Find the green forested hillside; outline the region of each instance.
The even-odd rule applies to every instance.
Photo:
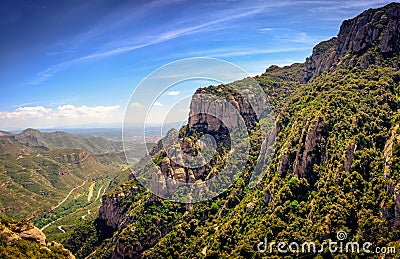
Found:
[[[311,57],[304,63],[281,68],[274,66],[267,69],[265,73],[255,78],[267,94],[276,114],[276,127],[277,135],[273,147],[275,154],[265,173],[263,180],[253,188],[249,188],[248,181],[260,151],[260,146],[257,140],[260,133],[259,121],[253,121],[250,131],[251,152],[244,170],[231,188],[214,199],[194,204],[179,204],[156,197],[145,190],[133,178],[104,196],[97,220],[85,225],[65,240],[64,244],[79,257],[104,258],[258,258],[283,256],[313,258],[383,258],[400,257],[400,189],[399,166],[400,144],[399,115],[400,81],[399,62],[400,4],[394,3],[379,9],[369,9],[355,18],[344,22],[337,37],[316,46]],[[332,252],[326,246],[318,252],[279,252],[276,247],[263,253],[257,250],[258,245],[266,240],[271,244],[313,242],[319,247],[325,242],[343,240],[360,244],[371,243],[371,254],[363,250],[359,252]],[[162,172],[178,176],[188,182],[192,173],[189,169],[173,168],[160,141],[152,153],[154,162]],[[217,173],[229,151],[229,146],[221,145],[214,159],[195,180],[200,181]],[[229,85],[201,89],[207,93],[225,96],[234,102],[241,98],[239,93],[235,93]],[[201,133],[192,131],[186,126],[179,131],[183,146],[195,143]],[[387,248],[388,254],[378,254],[376,248]],[[78,245],[75,241],[90,236],[83,245]],[[134,170],[145,170],[146,164],[139,164]],[[224,132],[213,132],[219,139],[223,138]],[[188,152],[197,151],[192,145]],[[105,231],[104,224],[110,228]]]
[[[127,179],[128,172],[121,172],[123,153],[118,142],[87,136],[74,135],[62,132],[45,133],[32,129],[28,129],[18,134],[5,133],[0,136],[0,215],[20,219],[28,219],[34,222],[35,226],[41,229],[46,233],[49,240],[59,239],[67,232],[72,230],[79,222],[96,217],[102,194],[111,187],[116,179]]]
[[[124,244],[122,252],[141,246],[144,258],[178,257],[182,258],[211,256],[256,257],[263,255],[255,250],[256,245],[266,237],[272,242],[296,242],[313,241],[319,243],[328,238],[334,239],[338,230],[345,230],[353,241],[370,242],[377,246],[398,246],[400,233],[395,227],[395,202],[393,189],[398,182],[397,156],[399,145],[398,129],[399,119],[398,109],[400,73],[396,69],[372,67],[367,69],[338,69],[320,76],[294,90],[290,98],[286,98],[286,103],[279,103],[282,107],[278,123],[280,128],[275,147],[278,151],[261,185],[254,189],[247,188],[244,181],[240,180],[227,192],[212,201],[195,204],[191,210],[186,211],[185,206],[161,200],[152,200],[151,195],[139,192],[140,188],[134,182],[126,183],[103,199],[125,195],[119,205],[131,208],[123,217],[121,227],[114,233],[114,237],[103,243],[102,249],[97,249],[97,256],[109,257],[117,245]],[[314,145],[308,146],[307,141],[315,124],[322,125],[315,138],[319,141]],[[295,163],[301,163],[302,159],[310,162],[300,171]],[[267,74],[259,77],[260,82],[271,80],[271,76]],[[307,158],[298,157],[303,149],[308,149]],[[67,239],[66,246],[73,249]]]
[[[178,255],[183,258],[192,256],[261,257],[260,253],[255,252],[255,245],[266,236],[271,242],[297,242],[313,241],[319,243],[328,238],[335,239],[339,230],[345,230],[352,240],[362,242],[369,241],[378,246],[398,245],[400,233],[395,227],[395,201],[390,188],[398,182],[397,164],[392,163],[385,173],[385,148],[393,141],[393,154],[397,154],[398,143],[397,130],[399,121],[398,108],[399,72],[392,69],[370,68],[366,70],[340,70],[325,74],[296,90],[288,105],[292,109],[286,109],[280,120],[282,129],[278,135],[276,146],[279,152],[269,168],[266,178],[260,186],[254,189],[238,186],[217,200],[218,205],[207,211],[208,206],[195,204],[193,211],[187,212],[187,220],[178,225],[152,248],[144,253],[145,257],[153,258]],[[303,171],[296,170],[296,164],[299,160],[299,150],[307,149],[307,139],[310,135],[310,130],[316,122],[323,124],[322,128],[316,137],[319,142],[307,154],[310,163]],[[201,215],[208,219],[200,221]],[[254,208],[249,212],[249,204]],[[239,199],[236,204],[232,200]]]
[[[76,148],[83,149],[92,154],[109,152],[119,150],[122,148],[122,143],[115,141],[110,141],[100,137],[94,137],[87,135],[75,135],[68,133],[60,131],[50,132],[49,133],[29,128],[25,130],[18,134],[16,134],[9,138],[15,141],[28,147],[35,148],[49,149],[60,148]]]

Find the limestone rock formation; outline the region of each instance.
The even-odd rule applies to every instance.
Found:
[[[46,238],[42,231],[36,227],[33,227],[33,228],[26,230],[20,233],[19,232],[19,237],[23,239],[35,242],[40,244],[41,245],[46,245]]]
[[[136,189],[132,186],[133,190],[129,193],[122,192],[114,193],[108,196],[103,196],[101,205],[99,209],[99,218],[104,220],[107,226],[111,227],[116,229],[124,219],[124,215],[129,208],[131,203],[127,201],[126,196],[134,195]]]
[[[2,237],[2,241],[8,244],[14,242],[12,241],[23,239],[40,245],[41,249],[45,249],[49,251],[51,250],[47,247],[54,246],[60,247],[67,254],[67,258],[71,259],[75,259],[75,257],[70,251],[66,249],[60,244],[56,242],[52,241],[51,243],[47,243],[47,240],[45,235],[40,229],[36,227],[30,222],[20,222],[13,220],[5,220],[1,217],[0,226],[0,236]]]
[[[308,128],[305,140],[299,147],[297,152],[296,159],[294,166],[294,172],[300,177],[314,178],[311,174],[313,164],[317,162],[321,159],[321,154],[318,149],[318,144],[321,142],[323,135],[324,120],[318,116],[314,121],[309,124],[311,124]]]
[[[355,152],[357,148],[357,146],[355,142],[351,142],[345,149],[344,160],[343,167],[344,171],[349,172],[350,172],[351,166],[354,159]]]
[[[307,58],[303,74],[304,81],[306,82],[312,77],[320,74],[325,71],[329,71],[335,67],[343,65],[350,66],[359,65],[362,69],[372,65],[391,66],[396,68],[400,67],[398,61],[390,64],[383,64],[382,59],[388,57],[399,55],[400,47],[398,43],[400,39],[400,4],[393,3],[377,10],[371,9],[365,11],[355,18],[344,21],[341,26],[338,36],[327,41],[322,42],[314,48],[311,57]]]
[[[220,133],[227,129],[233,129],[245,125],[249,127],[251,123],[254,123],[256,116],[250,105],[245,98],[239,94],[235,94],[229,97],[225,100],[218,98],[211,97],[207,94],[205,94],[203,89],[198,89],[192,98],[190,109],[188,125],[189,129],[194,131],[198,130],[204,133],[214,133],[218,132]]]

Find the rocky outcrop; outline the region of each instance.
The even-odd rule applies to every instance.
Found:
[[[315,47],[311,56],[306,60],[304,70],[302,74],[303,81],[307,82],[312,77],[320,74],[325,71],[329,71],[337,66],[358,66],[365,68],[373,64],[377,65],[399,67],[399,62],[394,59],[390,64],[383,64],[381,59],[400,55],[400,47],[398,43],[400,39],[400,3],[393,3],[378,9],[370,9],[365,11],[355,18],[344,21],[341,26],[338,36],[327,41],[322,42]]]
[[[306,59],[304,71],[302,73],[303,81],[306,82],[315,75],[318,75],[325,71],[329,70],[337,60],[336,52],[334,50],[337,43],[337,36],[329,40],[324,41],[316,45],[313,49],[312,55]]]
[[[99,218],[105,221],[106,225],[115,229],[118,227],[125,218],[125,214],[128,210],[131,204],[132,203],[125,198],[135,194],[134,193],[135,188],[133,187],[133,191],[129,193],[125,193],[122,191],[113,193],[107,196],[102,196],[102,203],[99,209]]]
[[[152,194],[153,194],[152,199],[155,200],[157,199],[157,196],[161,197],[165,197],[166,194],[167,196],[167,182],[165,176],[160,172],[154,172],[152,176],[152,182],[151,186]]]
[[[0,222],[0,237],[2,237],[2,242],[10,243],[16,240],[23,239],[40,245],[42,249],[46,249],[50,251],[48,247],[51,246],[55,246],[60,247],[63,251],[67,253],[69,259],[74,259],[75,257],[70,251],[66,249],[60,244],[56,242],[52,241],[51,243],[47,243],[47,239],[44,233],[40,229],[36,227],[30,222],[19,222],[12,220],[6,220],[6,221],[2,218]]]
[[[347,172],[350,172],[351,166],[354,159],[355,152],[357,148],[357,146],[355,142],[351,142],[345,149],[343,166],[343,170]]]
[[[233,129],[243,125],[242,118],[248,129],[256,120],[256,116],[250,105],[245,98],[244,98],[239,94],[230,94],[230,96],[223,99],[219,98],[214,98],[207,94],[207,90],[203,89],[198,89],[192,98],[190,109],[188,124],[189,129],[193,131],[200,131],[204,133],[222,133],[226,132],[226,129]]]
[[[78,161],[76,163],[78,164],[83,162],[87,160],[90,156],[84,149],[81,153],[79,153],[78,157]]]
[[[394,150],[394,145],[400,142],[400,136],[398,135],[399,125],[395,125],[391,130],[391,134],[385,145],[383,154],[384,154],[385,161],[384,168],[384,172],[383,177],[387,184],[387,190],[393,194],[394,204],[395,204],[394,211],[394,222],[393,226],[397,229],[400,229],[400,184],[397,179],[393,176],[393,166]],[[389,220],[393,219],[393,209],[388,210],[383,203],[380,208],[382,215]],[[386,209],[388,212],[384,210]],[[382,213],[382,211],[386,212]]]
[[[27,223],[21,226],[16,225],[4,226],[4,229],[1,230],[2,233],[7,233],[8,236],[7,241],[10,242],[16,239],[22,239],[34,242],[39,244],[42,246],[46,246],[46,237],[42,231],[36,227],[31,223]]]
[[[159,151],[153,155],[162,157],[161,165],[159,166],[161,173],[179,182],[186,183],[194,183],[198,179],[204,179],[206,170],[205,166],[207,158],[203,157],[199,152],[200,148],[198,143],[195,143],[190,137],[179,138],[177,130],[170,130],[162,141],[162,148],[157,148]],[[160,179],[153,179],[160,184],[157,188],[165,185],[164,180]]]
[[[174,170],[173,178],[179,182],[185,183],[186,181],[186,173],[184,168],[176,168],[178,169]]]
[[[71,168],[85,162],[86,161],[91,157],[87,151],[83,150],[79,153],[68,153],[56,158],[56,160],[62,164],[61,169],[58,173],[58,175],[67,175],[71,172]]]
[[[337,45],[335,49],[339,57],[341,57],[348,53],[363,53],[368,49],[375,46],[379,47],[379,52],[383,53],[396,52],[400,52],[400,46],[397,44],[399,40],[399,32],[400,4],[396,3],[393,3],[382,8],[366,10],[361,14],[353,19],[347,20],[342,23],[338,37]]]
[[[46,237],[42,231],[36,227],[33,227],[33,228],[26,230],[18,234],[20,238],[27,240],[32,241],[44,246],[45,244],[46,246]]]
[[[308,128],[306,136],[304,142],[302,141],[298,149],[294,166],[294,173],[301,177],[305,177],[312,182],[316,179],[311,174],[312,170],[312,166],[316,163],[320,162],[321,158],[321,153],[318,146],[321,141],[323,136],[324,122],[321,117],[317,117],[314,121],[311,122]]]
[[[289,155],[287,153],[283,153],[281,157],[278,165],[277,170],[282,177],[284,177],[289,167]]]

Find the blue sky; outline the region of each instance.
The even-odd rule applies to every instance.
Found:
[[[96,127],[121,125],[124,108],[132,92],[141,80],[154,70],[170,62],[188,57],[207,57],[220,58],[238,65],[252,75],[261,73],[271,64],[284,65],[304,61],[311,53],[313,46],[320,41],[337,35],[341,21],[354,17],[365,9],[383,6],[391,1],[286,1],[251,1],[229,0],[204,1],[164,0],[143,1],[103,0],[84,1],[76,0],[55,1],[5,0],[0,2],[0,79],[1,85],[0,106],[0,129],[13,129],[29,127],[43,128],[50,127]],[[174,96],[191,95],[197,86],[193,85],[175,91]],[[169,106],[168,99],[160,107]]]

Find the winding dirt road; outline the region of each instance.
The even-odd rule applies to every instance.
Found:
[[[50,210],[52,211],[60,206],[67,200],[74,190],[75,190],[85,185],[87,181],[86,179],[82,184],[76,187],[72,188],[68,194],[62,201],[58,203],[59,204]],[[50,222],[46,225],[40,229],[42,231],[52,224],[54,222],[58,220],[57,218],[56,220],[55,220],[51,222]]]

